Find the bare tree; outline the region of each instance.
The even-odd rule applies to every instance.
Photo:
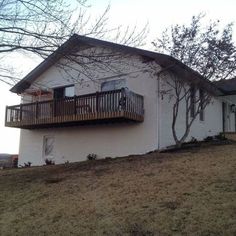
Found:
[[[174,57],[182,62],[186,65],[195,70],[207,79],[211,80],[226,79],[230,78],[236,75],[236,47],[232,38],[233,28],[233,24],[231,23],[225,26],[222,30],[219,24],[219,20],[210,22],[208,26],[204,26],[202,22],[205,16],[202,14],[193,17],[190,25],[175,25],[170,28],[165,30],[160,38],[157,38],[153,43],[156,51],[168,54]]]
[[[168,78],[163,81],[168,84],[168,89],[164,89],[160,91],[161,96],[169,95],[169,100],[173,100],[172,113],[172,121],[171,128],[173,137],[177,147],[181,147],[183,143],[189,135],[192,125],[198,116],[200,120],[204,120],[204,110],[211,102],[212,97],[210,93],[205,91],[202,89],[181,79],[173,73],[167,73]],[[178,119],[184,119],[185,123],[184,129],[181,134],[177,133]]]
[[[157,38],[153,43],[156,51],[168,54],[179,60],[197,72],[206,79],[210,80],[227,79],[236,75],[236,47],[232,39],[232,23],[228,24],[220,31],[219,21],[211,21],[208,25],[204,27],[202,22],[205,16],[202,13],[197,16],[193,16],[190,25],[175,25],[170,28],[165,30],[160,38]],[[172,94],[171,99],[173,100],[172,115],[172,134],[177,146],[181,146],[188,136],[192,125],[198,116],[201,120],[204,112],[204,110],[211,101],[211,95],[202,89],[186,82],[186,81],[176,77],[172,74],[169,84],[171,91],[163,91],[164,94]],[[178,117],[185,120],[185,130],[179,138],[176,129]],[[179,109],[184,107],[185,114],[182,113],[183,109]]]
[[[145,35],[144,28],[139,31],[135,28],[123,28],[120,26],[113,28],[108,25],[108,14],[110,6],[108,6],[102,14],[97,17],[92,17],[89,13],[89,3],[85,0],[49,0],[0,0],[0,50],[1,56],[0,77],[0,81],[12,85],[19,81],[18,77],[11,73],[13,69],[3,64],[6,57],[15,53],[23,53],[28,56],[35,55],[44,59],[52,53],[70,37],[75,33],[82,35],[108,39],[128,45],[132,45],[136,46],[141,44]],[[73,54],[66,58],[78,63],[80,62]],[[98,55],[91,60],[101,63],[98,59]]]

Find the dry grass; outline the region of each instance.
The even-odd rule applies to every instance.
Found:
[[[64,235],[134,235],[138,236],[151,235],[200,235],[205,236],[222,235],[229,236],[236,235],[236,144],[231,145],[207,147],[200,149],[195,149],[191,152],[171,153],[154,153],[138,157],[131,157],[112,160],[94,161],[64,165],[12,170],[0,170],[0,235]]]

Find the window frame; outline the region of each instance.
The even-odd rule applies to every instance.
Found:
[[[103,92],[107,91],[111,91],[119,89],[126,87],[127,82],[126,79],[117,79],[113,80],[107,80],[102,82],[101,85],[101,90],[102,92],[105,91]],[[119,88],[111,88],[113,89],[108,90],[104,90],[104,85],[107,84],[111,84],[111,86],[113,82],[114,83],[114,87],[116,87],[116,86],[118,83],[119,81],[122,85],[123,83],[123,86]]]
[[[54,157],[55,151],[55,136],[53,135],[46,135],[44,136],[43,137],[43,159],[51,157],[52,158]],[[49,153],[48,154],[46,149],[48,146],[48,142],[51,138],[52,142],[52,147]]]
[[[53,88],[53,99],[57,99],[70,98],[75,96],[75,85],[73,84],[69,84],[71,85],[61,86]],[[74,95],[72,96],[67,96],[65,95],[66,89],[66,88],[70,88],[68,87],[74,87]],[[55,95],[55,90],[63,90],[63,92],[61,93],[63,93],[62,97],[56,98]]]

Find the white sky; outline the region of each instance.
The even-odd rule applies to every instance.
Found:
[[[148,21],[149,23],[150,32],[146,40],[147,44],[147,49],[151,49],[150,42],[167,27],[173,24],[181,24],[190,22],[192,16],[202,12],[207,13],[207,20],[213,19],[220,19],[223,25],[232,22],[236,22],[236,0],[163,0],[109,0],[90,0],[92,7],[91,14],[98,14],[103,11],[110,2],[111,8],[109,15],[109,23],[111,26],[124,25],[136,25],[142,28]],[[18,96],[8,91],[10,87],[4,84],[0,83],[0,153],[18,153],[19,141],[19,129],[8,128],[4,127],[5,111],[5,106],[17,104],[21,101]],[[37,65],[37,62],[19,58],[15,65],[11,66],[16,66],[18,70],[25,74],[30,71],[33,67]],[[234,28],[234,39],[236,42],[236,25]]]

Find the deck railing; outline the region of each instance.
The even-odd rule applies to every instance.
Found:
[[[80,121],[122,118],[137,121],[143,121],[144,109],[143,96],[137,94],[131,91],[124,89],[115,90],[95,93],[65,98],[61,99],[44,101],[10,106],[6,106],[6,111],[5,126],[25,128],[29,127],[33,128],[45,124],[56,124]]]

